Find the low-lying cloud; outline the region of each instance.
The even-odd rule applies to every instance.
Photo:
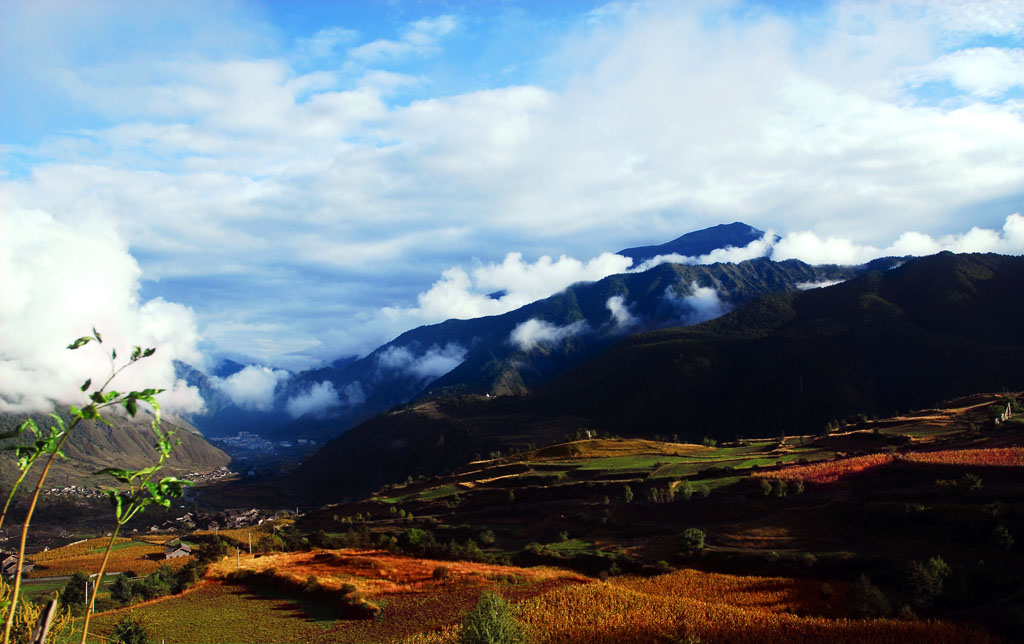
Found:
[[[39,412],[51,410],[53,402],[64,404],[82,401],[81,385],[87,378],[98,384],[110,372],[109,353],[115,349],[125,359],[134,345],[157,348],[156,353],[121,372],[112,386],[121,391],[153,387],[167,390],[157,397],[168,412],[193,413],[201,411],[205,405],[198,391],[175,377],[174,360],[202,366],[204,360],[197,347],[200,338],[192,309],[157,297],[142,304],[139,299],[141,269],[113,228],[102,221],[84,219],[76,222],[58,221],[42,210],[0,209],[0,279],[4,291],[0,303],[0,412]],[[92,343],[72,352],[64,349],[74,338],[89,334],[93,327],[103,335],[103,345]]]
[[[843,282],[846,280],[823,280],[821,281],[817,281],[799,282],[795,284],[796,288],[800,290],[808,290],[820,288],[826,288]]]
[[[566,325],[560,326],[536,318],[532,318],[515,327],[510,335],[509,341],[522,351],[528,351],[542,344],[549,345],[556,345],[571,337],[578,335],[587,330],[588,326],[585,320],[579,320]]]
[[[290,398],[285,405],[287,413],[293,418],[299,418],[305,416],[317,418],[326,416],[332,410],[340,406],[342,402],[341,398],[333,383],[325,381],[313,385],[306,391]]]
[[[383,351],[377,358],[378,366],[384,369],[403,372],[424,380],[434,380],[447,373],[456,367],[464,361],[467,353],[465,348],[455,343],[450,343],[442,347],[435,344],[423,353],[418,355],[412,350],[407,347],[392,346]]]
[[[720,317],[731,310],[731,306],[721,299],[718,290],[713,287],[702,287],[695,281],[690,284],[688,294],[682,294],[672,287],[666,288],[664,297],[678,312],[684,325],[692,325]]]
[[[723,248],[714,249],[708,254],[697,256],[687,256],[676,253],[656,256],[643,262],[629,272],[643,272],[661,264],[670,263],[693,265],[698,265],[718,263],[738,263],[769,255],[776,240],[776,234],[769,230],[759,239],[753,241],[742,247],[727,246]]]
[[[211,378],[212,385],[224,393],[237,405],[241,407],[261,411],[269,411],[273,406],[275,389],[278,383],[288,378],[290,374],[286,371],[273,369],[269,367],[257,365],[250,365],[237,372],[225,378]]]
[[[634,327],[638,322],[636,318],[629,309],[623,296],[611,296],[606,302],[606,307],[611,313],[614,331],[621,332],[626,331]]]

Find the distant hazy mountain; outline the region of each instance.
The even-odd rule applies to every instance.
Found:
[[[740,222],[736,222],[729,224],[723,224],[685,234],[674,240],[660,245],[645,246],[621,250],[617,254],[632,258],[634,266],[638,266],[643,262],[658,256],[675,254],[692,257],[706,255],[717,249],[732,247],[744,247],[764,236],[765,232]]]
[[[844,284],[802,292],[782,289],[759,298],[718,319],[689,327],[676,327],[629,337],[530,396],[490,398],[467,396],[426,401],[376,417],[328,443],[295,474],[296,485],[305,493],[320,500],[361,495],[384,483],[455,467],[480,454],[563,438],[584,426],[634,436],[675,435],[681,440],[818,432],[831,419],[927,406],[943,399],[972,392],[1024,388],[1024,340],[1019,323],[1024,317],[1024,257],[943,254],[909,261],[895,270],[869,272]],[[576,287],[565,295],[580,300]],[[699,267],[658,267],[665,271]]]

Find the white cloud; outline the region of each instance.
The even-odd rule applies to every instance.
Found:
[[[391,346],[377,356],[379,367],[391,370],[403,371],[424,380],[434,380],[447,373],[462,363],[465,359],[467,351],[464,347],[454,343],[450,343],[442,347],[435,345],[431,347],[421,355],[417,355],[407,347]]]
[[[100,220],[86,218],[74,224],[61,222],[41,211],[0,208],[0,275],[4,296],[0,300],[0,411],[15,412],[50,410],[52,403],[81,403],[80,386],[88,378],[98,385],[110,371],[109,352],[116,349],[124,362],[135,345],[156,348],[156,353],[123,371],[111,386],[121,391],[148,388],[168,389],[158,397],[169,411],[188,413],[202,410],[203,402],[198,391],[175,379],[173,360],[181,360],[202,366],[204,360],[197,348],[199,337],[194,313],[189,308],[157,297],[143,304],[139,300],[140,268],[112,227]],[[65,350],[67,344],[95,328],[103,335],[103,345],[92,343],[73,352]]]
[[[561,259],[539,267],[521,257],[573,255],[668,240],[690,230],[735,219],[792,234],[774,255],[856,262],[877,251],[941,246],[949,231],[991,227],[1024,192],[1024,110],[1012,91],[1019,86],[1021,2],[871,2],[849,1],[798,11],[744,11],[714,3],[627,3],[603,6],[543,39],[512,85],[482,61],[455,67],[443,49],[460,37],[483,38],[471,7],[465,19],[442,15],[412,22],[394,33],[373,33],[359,47],[341,24],[287,40],[255,4],[65,7],[56,14],[38,3],[6,3],[19,28],[0,37],[0,64],[24,91],[0,91],[4,114],[57,104],[59,116],[43,134],[5,141],[0,209],[48,211],[63,226],[98,217],[111,220],[141,266],[148,291],[192,306],[204,337],[221,351],[295,369],[347,352],[364,352],[417,324],[505,312],[581,279],[596,279],[626,268],[611,265],[562,279],[555,268],[572,268]],[[949,80],[957,96],[937,103],[921,92],[925,79]],[[512,247],[524,253],[493,265],[496,275],[463,266],[467,257],[498,258]],[[985,34],[1001,36],[1012,47],[975,47]],[[979,232],[973,243],[1009,246]],[[421,293],[428,280],[454,265],[431,290]],[[738,261],[741,248],[707,261]],[[106,44],[128,39],[132,56]],[[528,284],[531,267],[542,286]]]
[[[720,299],[719,292],[713,287],[701,287],[695,281],[689,285],[687,294],[680,293],[677,288],[667,287],[664,294],[664,299],[676,308],[684,324],[693,325],[719,317],[730,311],[732,307]]]
[[[437,17],[420,19],[408,25],[400,40],[379,39],[356,47],[349,51],[350,57],[363,63],[375,63],[410,56],[420,56],[437,52],[439,48],[438,41],[458,27],[458,19],[451,15],[442,15]]]
[[[1003,49],[991,47],[960,50],[944,55],[920,69],[910,73],[911,79],[917,82],[932,80],[947,80],[959,89],[978,96],[991,97],[1000,95],[1015,87],[1024,86],[1024,49]]]
[[[799,282],[795,284],[796,288],[800,290],[808,290],[820,288],[825,288],[841,283],[845,280],[823,280],[821,281],[817,281]]]
[[[331,410],[341,405],[341,399],[333,383],[326,380],[313,385],[306,391],[290,398],[286,404],[286,411],[293,418],[299,418],[303,416],[323,417]]]
[[[542,320],[532,318],[514,327],[508,340],[522,351],[528,351],[541,344],[550,345],[558,344],[571,337],[581,334],[587,330],[587,323],[583,320],[579,320],[564,326],[558,326]]]
[[[881,248],[857,243],[847,238],[831,237],[822,238],[813,232],[809,231],[788,234],[772,248],[771,257],[778,261],[794,258],[813,264],[837,264],[852,265],[861,264],[875,258],[889,256],[920,256],[932,254],[946,250],[958,253],[991,252],[1016,255],[1024,254],[1024,217],[1017,213],[1007,216],[1001,231],[976,227],[963,234],[952,234],[934,238],[925,234],[911,231],[901,234],[897,240],[887,247]]]
[[[334,54],[336,49],[351,42],[357,38],[358,34],[353,30],[340,27],[329,27],[318,31],[310,37],[296,39],[296,52],[303,56],[311,58],[325,58]]]
[[[635,268],[631,269],[630,272],[643,272],[664,263],[674,263],[692,265],[720,263],[738,263],[765,256],[769,254],[775,242],[776,235],[773,231],[769,230],[759,239],[753,241],[742,247],[727,246],[723,248],[715,249],[708,254],[694,257],[675,254],[659,255],[645,261]]]
[[[610,311],[614,324],[615,331],[624,331],[629,329],[637,324],[637,320],[628,307],[623,296],[611,296],[606,302],[606,308]]]
[[[274,392],[277,384],[289,377],[288,372],[259,365],[249,365],[225,378],[211,378],[211,384],[226,394],[235,404],[245,408],[266,411],[272,408],[274,400]]]
[[[468,272],[460,267],[452,267],[427,291],[418,296],[418,306],[410,309],[386,308],[383,312],[387,317],[437,322],[452,318],[465,319],[504,313],[559,292],[576,282],[595,281],[610,275],[624,272],[631,263],[631,259],[611,253],[604,253],[585,262],[563,255],[556,260],[546,255],[532,263],[524,261],[520,252],[508,253],[501,264],[493,263],[479,266]]]
[[[717,262],[739,262],[766,255],[777,261],[797,259],[813,265],[829,264],[858,265],[880,257],[893,256],[923,256],[945,251],[960,253],[987,252],[1016,255],[1024,254],[1024,217],[1015,213],[1006,217],[1001,230],[973,227],[967,233],[943,235],[937,238],[917,231],[904,232],[888,246],[879,247],[859,243],[847,237],[835,236],[822,237],[812,231],[802,231],[785,234],[777,242],[775,233],[770,231],[763,237],[742,248],[719,249],[698,258],[675,254],[656,256],[629,272],[641,272],[663,263],[706,264]]]

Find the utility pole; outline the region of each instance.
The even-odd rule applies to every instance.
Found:
[[[240,569],[240,549],[236,547],[236,569]]]
[[[252,555],[252,548],[251,533],[251,529],[248,533],[249,554]]]

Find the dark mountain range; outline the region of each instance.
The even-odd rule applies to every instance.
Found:
[[[771,292],[797,290],[802,284],[851,278],[864,269],[832,266],[813,267],[798,261],[776,262],[764,258],[738,264],[720,264],[695,266],[664,264],[644,272],[615,275],[596,282],[575,284],[560,293],[502,315],[465,320],[453,320],[408,331],[364,357],[341,368],[326,367],[297,375],[284,386],[286,396],[296,396],[328,381],[342,403],[317,417],[314,413],[282,429],[282,434],[320,439],[330,437],[378,413],[422,396],[472,393],[498,395],[527,393],[558,376],[631,333],[711,319],[741,304]]]
[[[941,255],[912,260],[891,271],[872,271],[838,286],[801,292],[778,292],[763,296],[718,319],[690,327],[676,327],[630,337],[530,396],[489,398],[478,396],[443,397],[380,415],[328,443],[295,473],[297,488],[321,500],[362,495],[381,484],[450,469],[478,455],[561,439],[584,427],[633,436],[675,435],[682,440],[699,441],[704,435],[722,439],[820,431],[831,420],[863,413],[869,415],[922,406],[969,392],[1024,388],[1024,339],[1019,330],[1024,314],[1024,258],[992,255]],[[668,266],[662,271],[705,268]]]
[[[525,393],[627,334],[706,319],[769,291],[794,289],[798,283],[849,278],[857,269],[830,267],[811,269],[798,263],[777,266],[766,260],[742,269],[689,267],[677,269],[657,266],[650,274],[613,276],[593,286],[578,284],[561,293],[508,314],[470,320],[455,320],[411,330],[360,359],[352,355],[280,380],[271,396],[256,409],[233,402],[218,381],[240,372],[245,365],[226,359],[217,364],[209,376],[186,365],[178,365],[179,376],[198,388],[207,404],[207,412],[189,419],[208,436],[232,435],[243,430],[274,438],[327,438],[396,405],[402,404],[427,392]],[[739,222],[689,233],[669,243],[658,246],[623,251],[639,262],[659,254],[682,253],[696,256],[729,246],[743,246],[765,233]],[[518,333],[519,343],[512,340],[512,332],[525,323]]]
[[[765,232],[740,222],[736,222],[729,224],[723,224],[685,234],[676,239],[664,244],[631,248],[620,250],[617,254],[632,258],[634,268],[645,261],[661,255],[676,254],[691,257],[697,257],[708,254],[715,250],[730,247],[744,247],[764,236]]]

